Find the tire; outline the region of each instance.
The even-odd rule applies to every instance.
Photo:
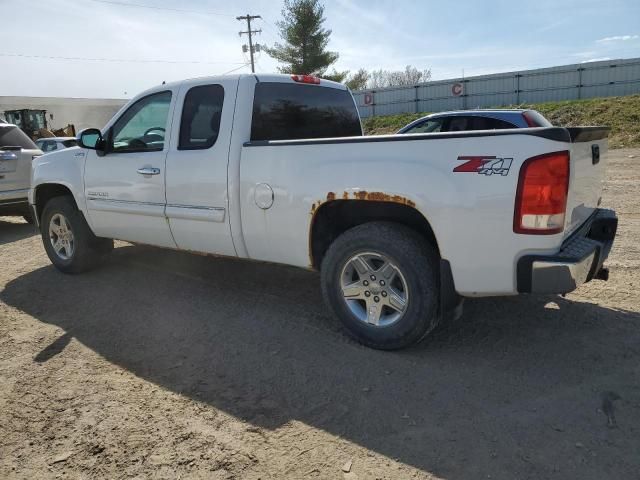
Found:
[[[113,248],[113,241],[109,239],[99,238],[92,233],[83,215],[77,208],[72,198],[68,196],[61,196],[50,199],[45,205],[40,224],[41,234],[45,250],[50,260],[57,269],[65,273],[74,274],[85,272],[97,266]]]
[[[422,340],[437,326],[439,319],[439,259],[436,249],[417,233],[403,225],[387,222],[371,222],[354,227],[340,235],[330,246],[321,264],[321,281],[324,298],[329,308],[341,321],[349,334],[358,342],[372,348],[390,350],[406,347]]]

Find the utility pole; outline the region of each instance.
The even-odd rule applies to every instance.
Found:
[[[239,32],[240,37],[243,34],[248,34],[249,44],[248,50],[250,54],[251,63],[251,67],[252,73],[255,73],[254,60],[254,51],[260,51],[260,45],[256,44],[255,49],[252,40],[252,34],[257,33],[261,33],[261,29],[259,30],[251,30],[251,20],[256,19],[261,19],[261,16],[257,15],[251,15],[247,14],[246,16],[240,16],[236,17],[238,21],[246,20],[247,24],[247,31],[243,31]],[[243,51],[247,51],[246,46],[243,46]]]

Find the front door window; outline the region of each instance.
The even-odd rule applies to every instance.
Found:
[[[172,92],[166,91],[147,96],[134,103],[113,125],[109,141],[109,150],[118,153],[154,151],[162,151],[164,147],[166,128]]]

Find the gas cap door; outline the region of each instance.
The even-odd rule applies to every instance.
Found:
[[[254,196],[254,201],[258,207],[264,210],[269,209],[273,205],[274,201],[274,193],[272,189],[268,184],[264,183],[259,183],[255,185]]]

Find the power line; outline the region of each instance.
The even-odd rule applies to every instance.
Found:
[[[270,22],[262,18],[263,24],[264,29],[265,27],[265,33],[271,37],[276,43],[278,40],[279,33],[278,35],[274,30],[273,31],[269,25],[273,26],[274,29],[276,29],[276,27]]]
[[[170,60],[130,59],[100,58],[77,57],[55,56],[18,54],[6,53],[0,53],[0,56],[5,57],[31,58],[40,59],[48,59],[72,61],[88,61],[111,62],[136,63],[157,63],[180,64],[222,64],[229,65],[233,64],[237,65],[242,64],[243,67],[246,63],[242,62],[220,62],[198,61],[176,61]]]
[[[226,75],[241,69],[242,68],[249,66],[249,65],[245,63],[239,67],[233,69],[229,71],[223,73],[220,75]]]
[[[247,14],[246,16],[239,16],[235,18],[240,21],[245,19],[247,22],[247,31],[243,31],[239,32],[239,35],[248,34],[249,44],[249,50],[251,63],[251,67],[252,73],[255,73],[254,58],[254,47],[252,41],[252,34],[257,33],[261,33],[261,30],[251,30],[251,20],[258,19],[262,19],[262,17],[258,15],[251,15]],[[259,49],[259,44],[255,46]]]
[[[111,4],[121,6],[144,8],[177,12],[184,13],[191,13],[209,15],[225,16],[230,17],[234,17],[235,15],[211,11],[204,11],[184,9],[180,9],[168,7],[161,7],[149,5],[129,3],[112,0],[88,0],[98,3]]]

